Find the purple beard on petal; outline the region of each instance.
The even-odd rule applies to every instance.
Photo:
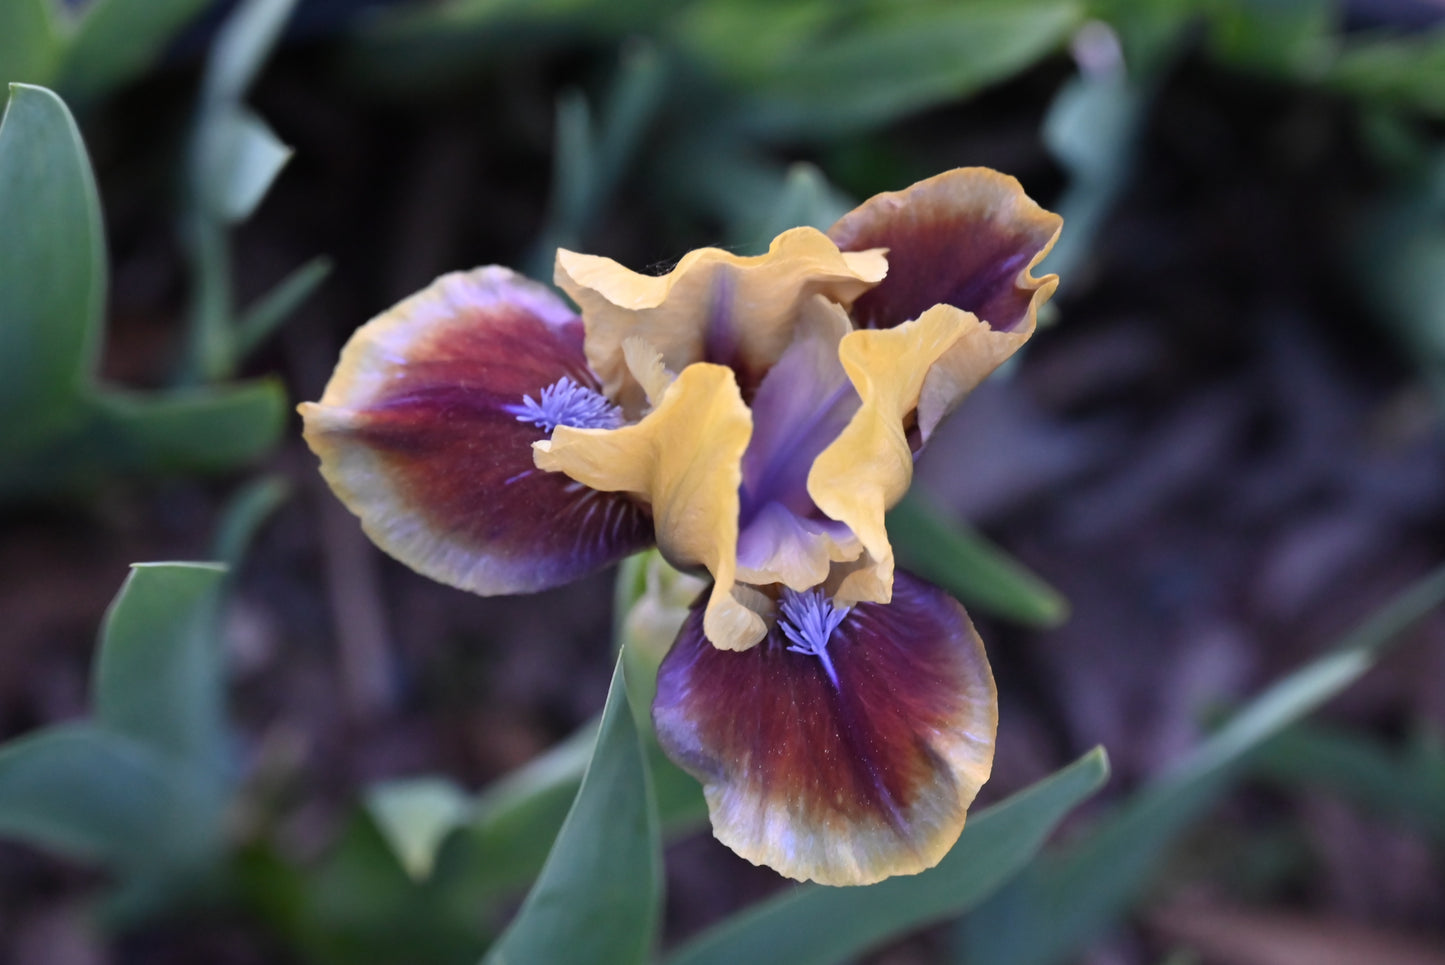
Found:
[[[447,534],[458,550],[501,561],[515,573],[507,592],[532,592],[565,583],[651,544],[653,536],[650,510],[625,494],[592,491],[560,474],[536,469],[531,445],[548,433],[518,416],[526,401],[566,381],[576,392],[600,397],[595,378],[587,369],[582,350],[583,328],[579,321],[550,325],[537,315],[508,304],[460,311],[412,347],[408,364],[366,411],[354,437],[377,453],[395,486],[431,529]]]
[[[836,438],[860,406],[860,400],[839,363],[836,344],[824,337],[809,337],[794,342],[763,379],[752,402],[754,433],[743,458],[739,527],[739,563],[753,569],[765,564],[779,545],[809,539],[809,534],[830,533],[840,540],[850,534],[847,526],[824,517],[807,492],[807,476],[816,457]]]
[[[671,758],[707,784],[745,785],[760,797],[793,801],[798,819],[821,825],[839,821],[890,826],[906,837],[918,794],[953,787],[954,776],[938,753],[937,736],[961,731],[981,744],[993,741],[993,731],[972,733],[993,697],[991,677],[983,651],[961,606],[937,588],[899,571],[892,604],[861,603],[834,622],[832,608],[819,615],[828,636],[802,648],[781,622],[762,643],[748,651],[718,651],[703,635],[701,609],[694,609],[660,668],[654,714],[659,739]],[[827,648],[827,665],[815,654]]]

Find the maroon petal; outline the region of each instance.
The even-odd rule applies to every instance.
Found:
[[[545,288],[500,267],[448,275],[361,328],[350,341],[320,403],[302,405],[307,440],[321,460],[323,475],[381,548],[425,575],[482,594],[528,592],[563,584],[652,543],[649,511],[625,495],[593,491],[561,474],[542,471],[534,466],[532,444],[547,437],[545,429],[525,420],[525,398],[539,399],[543,389],[566,377],[587,390],[599,388],[582,354],[583,324]]]
[[[858,298],[851,312],[859,327],[888,328],[916,318],[935,304],[948,304],[973,313],[997,331],[1032,330],[1035,312],[1057,286],[1057,276],[1033,277],[1029,272],[1050,249],[1063,223],[1058,215],[1045,211],[1027,197],[1016,179],[985,168],[961,168],[921,181],[904,190],[878,194],[844,216],[827,232],[843,252],[887,247],[888,273],[884,281]]]
[[[961,606],[937,588],[899,572],[891,604],[860,604],[847,612],[820,654],[801,652],[779,623],[763,643],[747,651],[721,651],[704,638],[700,610],[694,609],[660,668],[653,712],[659,738],[670,756],[704,784],[716,837],[742,856],[791,877],[829,884],[862,884],[926,869],[941,859],[962,831],[966,810],[991,768],[997,716],[996,693],[982,645]]]

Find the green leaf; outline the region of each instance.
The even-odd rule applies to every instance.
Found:
[[[214,615],[215,594],[225,570],[217,565],[169,563],[137,565],[108,610],[94,672],[95,722],[49,728],[0,749],[0,831],[71,855],[110,864],[121,878],[110,912],[124,916],[145,915],[215,880],[223,838],[223,818],[231,781],[226,767],[223,701]]]
[[[266,521],[292,494],[288,481],[280,476],[267,476],[249,483],[231,497],[225,508],[213,542],[213,557],[233,569],[240,564],[256,532]]]
[[[156,860],[157,829],[164,826],[175,788],[165,762],[149,748],[124,736],[86,723],[54,727],[0,747],[0,835],[22,840],[75,858],[125,866],[143,865]]]
[[[293,153],[263,121],[241,103],[279,37],[294,8],[296,0],[242,0],[225,19],[211,49],[189,148],[187,210],[182,224],[192,270],[191,320],[187,356],[181,379],[185,385],[231,378],[243,356],[273,329],[324,272],[314,268],[289,278],[277,296],[263,302],[257,315],[244,321],[244,331],[236,324],[228,227],[251,216]]]
[[[558,99],[555,124],[553,178],[547,221],[541,237],[528,259],[539,277],[549,276],[557,247],[579,247],[616,192],[666,94],[664,63],[652,47],[638,41],[623,52],[618,74],[606,96],[601,117],[595,123],[591,109],[581,91],[567,91]]]
[[[47,84],[51,82],[61,53],[62,43],[53,18],[52,0],[7,0],[0,4],[0,83],[14,83]]]
[[[810,226],[824,231],[855,205],[853,201],[828,182],[822,171],[810,163],[798,162],[788,168],[782,185],[773,202],[767,209],[765,222],[755,229],[744,228],[740,230],[757,238],[759,251],[765,250],[770,241],[779,234],[793,227]]]
[[[20,457],[0,461],[0,494],[53,495],[58,491],[80,496],[94,489],[98,481],[114,474],[203,474],[231,470],[251,462],[270,450],[280,437],[286,414],[286,401],[279,380],[269,379],[238,385],[154,394],[96,389],[75,418],[78,425],[66,426]]]
[[[216,108],[215,113],[203,121],[207,126],[200,153],[200,176],[208,213],[226,223],[234,224],[245,220],[252,214],[292,154],[292,150],[278,139],[266,123],[249,111],[239,106],[229,105]]]
[[[1107,777],[1107,757],[1097,748],[1067,768],[969,819],[957,844],[937,867],[916,876],[896,877],[870,887],[828,888],[815,885],[799,886],[743,912],[683,946],[670,960],[670,965],[821,965],[849,960],[894,937],[965,912],[1022,869],[1029,862],[1055,827],[1070,811],[1099,788]]]
[[[87,8],[72,38],[65,56],[59,86],[70,97],[80,100],[94,99],[140,74],[158,57],[175,34],[210,4],[212,0],[95,0]]]
[[[1318,788],[1420,828],[1445,847],[1445,753],[1436,737],[1423,730],[1412,746],[1397,750],[1362,734],[1319,726],[1299,725],[1265,744],[1251,764],[1252,775],[1293,788]]]
[[[248,309],[236,322],[236,351],[241,358],[252,352],[320,286],[331,273],[332,265],[330,259],[319,255],[296,269]]]
[[[1200,12],[1201,0],[1089,0],[1088,17],[1107,24],[1115,31],[1121,44],[1124,62],[1133,80],[1157,77],[1170,59],[1174,57]]]
[[[421,883],[405,873],[374,821],[358,813],[340,829],[336,843],[320,862],[298,863],[292,854],[278,854],[264,845],[244,850],[232,864],[251,911],[264,918],[271,932],[282,935],[301,960],[326,965],[448,965],[478,960],[494,933],[488,930],[495,913],[486,897],[472,887],[459,849],[445,848],[432,875]]]
[[[887,525],[901,567],[935,583],[977,610],[1027,625],[1045,627],[1056,626],[1068,618],[1068,603],[1060,594],[1017,561],[967,525],[947,519],[916,494],[907,496],[888,514]]]
[[[241,102],[279,38],[294,9],[296,0],[245,0],[234,9],[221,26],[208,59],[197,123],[196,144],[192,158],[192,181],[204,206],[204,214],[235,224],[250,216],[292,153],[261,119],[243,107]]]
[[[160,473],[201,473],[223,471],[243,465],[268,452],[279,439],[284,427],[287,405],[280,380],[264,379],[248,383],[155,395],[109,392],[95,400],[99,416],[96,443],[109,452],[111,469]]]
[[[1390,195],[1375,203],[1360,228],[1353,252],[1354,269],[1372,306],[1405,342],[1437,396],[1437,401],[1445,406],[1445,151],[1439,151],[1417,172],[1412,172]]]
[[[195,768],[215,768],[220,762],[224,745],[224,703],[215,610],[217,593],[226,574],[225,567],[215,564],[159,563],[135,565],[106,616],[94,672],[95,713],[101,726],[137,741],[159,754]]]
[[[546,753],[490,786],[477,798],[473,819],[466,832],[477,864],[484,868],[495,893],[502,894],[523,887],[538,874],[578,791],[597,736],[596,724],[585,726]]]
[[[296,0],[243,0],[227,18],[218,32],[206,70],[203,95],[207,100],[236,102],[245,96],[280,37],[295,8]]]
[[[1020,71],[1061,47],[1082,19],[1081,5],[1071,0],[977,0],[968,4],[926,3],[879,5],[880,14],[790,48],[750,91],[757,97],[749,121],[759,133],[783,137],[832,136],[889,123],[937,104],[958,100]]]
[[[1271,74],[1312,79],[1318,77],[1332,59],[1338,29],[1339,3],[1335,0],[1218,0],[1206,6],[1210,21],[1213,53],[1227,63]]]
[[[368,789],[365,796],[365,805],[381,832],[409,875],[415,880],[424,880],[431,875],[439,849],[449,833],[465,824],[471,812],[471,801],[461,789],[448,780],[428,777],[387,782]]]
[[[597,733],[596,722],[587,725],[547,752],[491,786],[477,797],[473,813],[464,833],[474,863],[481,869],[485,890],[491,894],[505,894],[523,887],[539,873],[580,786]],[[669,835],[692,831],[706,822],[707,809],[699,784],[665,757],[654,738],[643,740],[661,825]]]
[[[1445,73],[1445,28],[1438,27],[1428,32],[1406,37],[1375,37],[1350,43],[1333,63],[1325,77],[1325,85],[1378,105],[1419,112],[1434,117],[1445,116],[1445,83],[1440,82]]]
[[[674,0],[630,0],[620,3],[602,3],[597,0],[445,0],[435,3],[394,4],[357,19],[345,67],[363,82],[389,92],[429,89],[475,77],[504,61],[534,61],[537,56],[583,41],[605,42],[651,32],[678,6]]]
[[[1070,175],[1069,187],[1056,205],[1067,226],[1044,261],[1044,269],[1069,280],[1094,248],[1097,236],[1114,202],[1126,186],[1133,166],[1139,130],[1151,97],[1140,79],[1127,77],[1121,65],[1118,71],[1077,77],[1066,83],[1056,96],[1046,116],[1042,133],[1047,147]]]
[[[1268,688],[1179,766],[1142,791],[1081,842],[1051,860],[1040,862],[962,923],[961,961],[998,965],[1049,965],[1069,960],[1140,897],[1173,842],[1226,791],[1261,744],[1344,690],[1372,666],[1388,644],[1445,599],[1445,569],[1440,569],[1412,586],[1346,636],[1335,649]]]
[[[0,326],[0,417],[5,421],[8,446],[20,449],[51,432],[71,416],[82,384],[92,372],[99,343],[106,274],[99,200],[83,142],[67,107],[53,92],[41,88],[14,83],[0,129],[0,226]]]
[[[628,704],[623,664],[619,659],[603,714],[595,749],[582,784],[541,873],[514,920],[485,959],[494,965],[513,963],[642,963],[648,959],[655,937],[662,896],[662,874],[658,817],[641,742]]]

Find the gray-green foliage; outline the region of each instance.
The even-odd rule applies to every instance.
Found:
[[[471,857],[476,869],[471,886],[481,893],[501,898],[528,884],[540,870],[583,779],[598,732],[595,721],[544,754],[472,797],[446,780],[434,777],[395,780],[376,785],[366,793],[366,808],[404,867],[419,881],[429,877],[441,851],[451,839]],[[663,832],[673,835],[694,831],[706,820],[706,810],[698,784],[666,759],[650,734],[642,735]]]
[[[80,102],[94,100],[137,76],[150,67],[176,33],[194,19],[213,0],[96,0],[79,6],[55,0],[8,0],[0,6],[0,83],[20,82],[56,88]]]
[[[1428,834],[1437,847],[1445,848],[1445,742],[1439,732],[1422,723],[1401,746],[1395,747],[1367,735],[1337,727],[1302,724],[1269,741],[1251,761],[1251,775],[1294,790],[1305,789],[1324,791]]]
[[[1044,627],[1056,626],[1068,618],[1068,603],[1056,590],[966,524],[946,518],[919,495],[913,493],[891,510],[887,521],[890,537],[894,542],[900,565],[944,588],[973,609],[1023,624]]]
[[[649,960],[658,927],[663,888],[659,819],[642,741],[629,706],[623,661],[619,658],[588,768],[546,863],[518,913],[484,960],[491,965],[548,961],[560,964],[597,962],[640,965]]]
[[[1060,853],[1041,861],[965,920],[960,931],[960,961],[1000,965],[1048,965],[1068,961],[1138,901],[1179,837],[1242,776],[1251,756],[1268,741],[1359,679],[1409,627],[1445,600],[1445,570],[1439,570],[1415,584],[1341,640],[1333,650],[1268,688],[1178,766],[1124,803],[1096,829]]]
[[[297,0],[243,0],[222,25],[207,63],[193,129],[188,159],[183,236],[191,260],[193,280],[190,333],[183,376],[192,383],[230,378],[246,354],[255,349],[327,277],[329,263],[320,257],[300,267],[245,312],[238,312],[232,283],[230,229],[250,217],[292,154],[262,119],[245,106],[244,98],[278,40]]]
[[[1391,326],[1412,354],[1423,375],[1435,391],[1438,401],[1445,406],[1445,149],[1438,148],[1415,163],[1404,165],[1394,192],[1376,202],[1362,226],[1353,255],[1353,268],[1378,318]]]
[[[8,427],[0,442],[0,495],[86,487],[98,477],[113,473],[207,472],[231,468],[257,457],[278,439],[284,412],[284,394],[274,380],[166,393],[135,393],[103,384],[96,376],[107,282],[101,214],[94,179],[78,129],[61,98],[45,88],[13,84],[0,130],[0,254],[0,417]]]
[[[133,912],[151,909],[159,902],[183,900],[213,877],[224,850],[223,816],[235,778],[227,750],[216,608],[226,569],[216,564],[162,563],[135,566],[105,617],[93,677],[93,719],[44,729],[0,746],[0,834],[108,867],[122,884],[121,907]]]

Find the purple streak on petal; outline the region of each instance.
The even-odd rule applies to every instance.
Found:
[[[736,288],[736,279],[731,268],[723,266],[716,270],[712,281],[707,326],[704,341],[704,360],[731,367],[737,360],[739,345],[739,331],[733,316]]]
[[[594,492],[563,475],[536,470],[530,445],[546,436],[539,427],[518,420],[517,407],[564,379],[594,394],[600,387],[587,367],[582,350],[583,327],[579,319],[560,323],[537,312],[528,304],[501,302],[457,311],[407,350],[406,364],[386,393],[362,412],[355,438],[379,453],[393,486],[424,525],[443,536],[457,557],[457,569],[480,565],[491,573],[487,583],[506,587],[491,592],[528,592],[566,583],[652,543],[650,513],[625,495]]]
[[[804,614],[795,606],[760,645],[743,652],[713,648],[702,633],[701,609],[694,609],[660,668],[654,714],[658,737],[672,759],[699,779],[727,810],[713,817],[730,825],[729,839],[773,835],[763,814],[787,814],[797,836],[822,828],[836,835],[840,849],[856,839],[869,839],[871,848],[902,854],[927,850],[925,840],[956,817],[958,826],[982,776],[957,773],[960,747],[977,748],[983,776],[991,755],[996,708],[991,675],[983,651],[961,606],[941,591],[900,571],[891,604],[859,603],[828,628],[837,612]],[[822,643],[800,652],[787,627],[800,619],[809,629],[796,635],[811,640],[830,630]],[[819,649],[830,655],[829,667],[816,657]]]
[[[804,519],[820,516],[807,492],[807,477],[815,457],[837,437],[859,407],[860,400],[839,363],[837,348],[828,339],[815,337],[796,340],[763,379],[752,402],[754,432],[743,460],[740,525],[744,532],[768,504],[778,504]]]
[[[801,515],[777,502],[767,502],[753,512],[746,526],[740,530],[738,545],[738,562],[741,567],[755,570],[770,569],[770,563],[782,556],[811,554],[810,548],[820,539],[827,538],[841,544],[849,540],[852,534],[847,524],[828,519],[814,508],[811,515]]]

